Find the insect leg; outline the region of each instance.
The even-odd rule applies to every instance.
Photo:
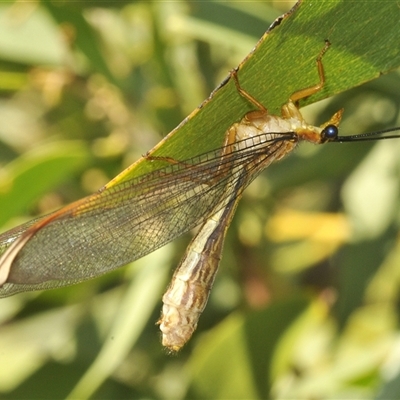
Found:
[[[240,95],[242,96],[261,111],[264,113],[267,113],[267,108],[257,100],[250,94],[241,87],[238,79],[237,72],[236,70],[232,70],[230,73],[231,78],[233,78],[236,87]]]
[[[293,103],[297,104],[300,100],[309,96],[316,93],[322,89],[325,83],[325,77],[324,70],[322,62],[322,58],[325,53],[331,45],[329,41],[325,39],[325,45],[319,54],[316,60],[319,78],[319,83],[310,87],[294,92],[290,97],[290,99]]]

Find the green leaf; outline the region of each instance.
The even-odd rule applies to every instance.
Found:
[[[376,397],[375,396],[375,400],[385,400],[390,399],[394,400],[400,398],[400,374],[398,373],[393,377],[381,387]]]
[[[239,78],[242,87],[272,112],[277,113],[293,92],[316,84],[318,80],[315,59],[323,47],[325,39],[329,39],[332,44],[323,58],[323,62],[326,74],[326,84],[322,90],[301,103],[306,105],[349,89],[387,73],[400,65],[400,49],[398,45],[397,35],[392,35],[397,28],[400,15],[400,10],[396,2],[379,2],[321,1],[303,0],[282,19],[277,21],[274,25],[261,39],[255,48],[239,66]],[[183,160],[222,146],[226,130],[253,107],[239,95],[233,82],[225,80],[198,109],[193,112],[174,130],[150,152],[151,155],[166,156],[179,160]],[[158,162],[148,162],[143,158],[119,175],[110,185],[142,174],[158,167]]]
[[[61,3],[57,2],[54,4],[50,1],[44,1],[43,3],[54,18],[60,25],[64,24],[67,26],[73,27],[76,31],[74,33],[75,41],[74,43],[77,47],[87,58],[93,68],[102,74],[113,83],[116,83],[113,74],[112,74],[100,49],[96,35],[91,26],[89,25],[80,11],[70,7],[68,3]]]
[[[87,161],[89,156],[85,146],[79,142],[59,142],[45,145],[30,152],[26,153],[12,162],[2,169],[2,178],[0,188],[0,209],[8,211],[0,214],[0,225],[2,225],[11,218],[25,212],[30,205],[41,196],[53,188],[63,180],[79,169],[81,169]]]
[[[0,4],[0,19],[2,22],[0,25],[0,59],[36,65],[40,64],[55,65],[59,65],[63,63],[64,53],[66,49],[61,37],[54,22],[46,12],[39,8],[29,10],[28,15],[30,16],[22,23],[13,23],[6,19],[12,17],[14,11],[18,16],[18,11],[22,11],[21,14],[24,15],[24,11],[19,9],[21,5],[11,4],[8,1],[7,4]]]
[[[158,293],[165,287],[168,270],[165,265],[169,257],[170,247],[165,247],[140,260],[135,266],[136,276],[131,282],[118,306],[119,312],[113,322],[103,346],[96,359],[67,398],[73,399],[80,398],[89,398],[113,372],[128,354],[142,333],[154,307],[159,301]]]
[[[327,80],[324,90],[306,101],[310,103],[339,92],[346,91],[345,96],[339,96],[330,103],[330,107],[335,111],[351,98],[357,99],[354,93],[347,90],[389,71],[399,65],[399,49],[397,41],[400,10],[395,2],[361,2],[321,0],[317,1],[303,1],[295,11],[285,19],[261,40],[257,48],[241,65],[239,76],[241,85],[274,113],[279,113],[280,106],[285,103],[292,92],[315,83],[317,76],[315,65],[315,57],[323,46],[324,39],[328,38],[333,43],[324,58]],[[205,393],[211,398],[232,397],[267,397],[269,378],[274,367],[277,349],[285,345],[285,353],[279,370],[289,369],[290,382],[282,382],[273,375],[274,384],[280,388],[282,384],[315,383],[321,390],[316,397],[340,397],[337,387],[333,388],[336,392],[332,394],[332,388],[320,383],[319,374],[322,365],[326,377],[335,372],[335,366],[333,360],[338,355],[335,346],[342,336],[339,332],[326,345],[330,350],[322,349],[320,363],[296,363],[297,359],[292,359],[289,346],[281,340],[292,327],[290,313],[294,319],[298,310],[295,306],[275,299],[271,308],[282,312],[272,313],[269,309],[254,315],[254,324],[246,331],[244,327],[254,314],[248,312],[231,316],[221,324],[217,324],[221,317],[221,311],[210,302],[207,312],[216,327],[199,342],[193,357],[189,357],[190,365],[195,373],[191,391],[200,397]],[[229,68],[233,68],[236,63],[211,57],[220,50],[215,44],[231,38],[233,53],[241,46],[251,41],[252,28],[246,26],[244,30],[236,29],[236,36],[227,32],[235,27],[216,15],[211,22],[218,28],[218,24],[223,24],[223,35],[217,36],[204,29],[210,14],[190,12],[196,20],[205,23],[197,25],[197,32],[193,31],[193,36],[173,34],[159,22],[169,21],[169,16],[158,10],[160,18],[148,19],[161,38],[157,43],[157,58],[151,46],[154,42],[150,36],[147,52],[139,52],[135,59],[137,64],[128,64],[132,71],[128,72],[127,86],[120,87],[126,102],[130,100],[133,92],[136,104],[128,106],[132,117],[129,121],[129,129],[122,123],[118,128],[129,130],[129,154],[124,154],[123,160],[113,160],[102,158],[98,160],[107,176],[120,169],[119,161],[125,165],[131,160],[136,158],[135,152],[141,155],[156,140],[150,135],[155,131],[162,132],[164,125],[157,119],[158,126],[154,129],[148,127],[158,110],[159,101],[162,105],[163,115],[179,114],[178,108],[182,101],[178,101],[172,96],[166,97],[172,103],[165,106],[165,78],[162,82],[158,77],[164,72],[164,67],[169,65],[168,77],[172,78],[168,83],[168,88],[177,89],[173,86],[180,79],[167,62],[173,59],[188,70],[186,76],[192,81],[193,87],[202,86],[204,76],[188,67],[182,55],[187,56],[188,52],[183,51],[178,55],[174,44],[184,42],[192,49],[202,45],[202,54],[193,52],[189,54],[197,58],[189,66],[211,61],[207,66],[210,78],[207,82],[209,87],[213,86],[217,69],[224,65],[226,75]],[[313,289],[318,291],[318,296],[329,306],[334,298],[338,297],[339,311],[342,317],[342,324],[346,323],[346,319],[363,300],[363,287],[373,274],[373,270],[385,256],[385,251],[388,247],[388,234],[381,240],[365,243],[360,254],[361,247],[343,254],[345,258],[330,260],[332,266],[342,266],[344,271],[343,280],[348,286],[342,285],[338,290],[332,289],[338,270],[330,271],[326,260],[317,268],[309,269],[310,276],[296,277],[292,275],[277,278],[271,266],[271,256],[282,243],[273,243],[260,239],[258,248],[252,248],[233,236],[235,229],[242,226],[239,214],[227,240],[227,250],[233,247],[233,253],[225,252],[220,275],[230,278],[236,292],[240,292],[240,286],[231,275],[245,276],[248,266],[252,267],[256,264],[262,275],[263,284],[268,285],[268,296],[283,298],[295,290],[305,291],[310,289],[310,282]],[[96,384],[103,383],[96,396],[104,398],[190,398],[185,393],[188,383],[186,359],[197,339],[212,323],[204,324],[208,315],[203,316],[192,342],[175,357],[167,357],[161,350],[154,323],[158,318],[155,312],[150,318],[144,331],[145,319],[144,312],[139,314],[141,318],[135,321],[135,316],[129,315],[129,296],[126,296],[126,308],[120,313],[116,311],[116,322],[123,322],[125,317],[126,326],[115,324],[115,331],[122,339],[122,344],[115,346],[120,350],[129,351],[129,333],[133,332],[134,351],[120,365],[112,376],[111,366],[105,364],[108,358],[104,356],[102,365],[95,363],[89,373],[106,365],[106,372],[97,380]],[[283,162],[272,165],[267,171],[269,179],[259,180],[259,187],[263,186],[263,196],[255,200],[251,195],[255,191],[247,191],[250,195],[244,197],[239,213],[246,208],[246,202],[250,198],[253,216],[259,223],[260,232],[264,231],[263,219],[275,203],[277,207],[282,206],[281,199],[286,200],[283,204],[287,206],[287,198],[281,195],[284,190],[295,197],[288,205],[301,208],[334,212],[343,209],[339,193],[342,182],[365,156],[371,148],[367,143],[354,146],[337,145],[316,147],[312,156],[301,151],[307,146],[302,146],[296,153]],[[154,154],[169,156],[181,160],[222,145],[226,129],[233,123],[241,119],[245,113],[252,108],[244,99],[239,96],[232,82],[225,82],[208,101],[168,137],[154,148]],[[57,386],[71,389],[76,381],[76,376],[91,362],[86,359],[83,364],[78,361],[86,356],[80,347],[78,351],[80,356],[70,359],[65,363],[47,363],[47,369],[42,371],[42,377],[50,376]],[[104,131],[121,132],[106,118],[105,127],[99,123],[87,136],[86,127],[76,120],[72,128],[63,130],[75,136],[94,137],[94,133],[104,135]],[[157,162],[151,162],[141,159],[109,184],[134,177],[158,167]],[[43,300],[51,302],[52,294],[49,290],[45,296],[39,296],[39,302],[29,305],[24,313],[19,313],[16,320],[9,320],[8,325],[18,324],[18,320],[31,313],[41,314],[44,306],[54,307],[54,302],[47,305]],[[80,107],[84,110],[87,98],[95,97],[85,91],[85,77],[73,80],[73,84],[64,86],[62,95],[74,92],[83,100]],[[99,280],[88,282],[85,290],[86,300],[99,297],[94,292],[107,289],[115,283],[112,278],[106,285],[99,284]],[[33,396],[40,397],[40,389],[37,384],[37,375],[33,375],[26,382],[24,394],[29,393]],[[121,14],[114,10],[108,10],[119,21],[129,36],[135,36],[139,30],[133,31]],[[345,115],[351,115],[356,124],[352,126],[353,133],[360,132],[360,122],[350,106],[348,106]],[[389,84],[395,103],[398,99],[398,82],[396,74],[392,74],[393,82]],[[133,11],[131,16],[138,18],[135,9],[136,5],[147,10],[148,3],[134,3],[123,10],[126,16],[127,11]],[[92,348],[95,337],[92,331],[85,331],[82,347],[86,345],[88,336]],[[375,388],[370,382],[364,382],[362,388],[369,397]],[[372,369],[371,375],[378,379],[381,371],[382,362],[376,362],[376,372]],[[92,11],[89,3],[77,2],[78,6],[88,14]],[[247,346],[247,338],[252,338],[249,332],[257,336],[253,346]],[[156,297],[161,298],[161,293],[150,292],[149,288],[148,296],[153,302]],[[59,369],[58,375],[54,378],[55,366],[68,365],[68,370]],[[222,309],[224,315],[237,306],[238,302]],[[67,302],[75,302],[77,296],[68,291]],[[37,181],[41,186],[42,178],[37,175],[30,182],[27,178],[26,185]],[[101,47],[89,39],[85,46],[97,46],[96,51],[101,52]],[[321,346],[319,342],[313,343],[314,335],[310,334],[311,345],[318,350]],[[63,351],[58,349],[53,351],[58,360],[62,360]],[[146,36],[151,29],[147,30],[142,18],[141,32]],[[345,375],[340,381],[347,387],[352,385]],[[243,3],[243,8],[248,8],[257,16],[251,3]],[[102,322],[99,327],[99,332],[103,332],[110,323]],[[163,7],[166,3],[152,3],[152,10]],[[21,398],[20,392],[7,393],[8,397]],[[18,201],[27,194],[21,189],[16,195]],[[104,354],[113,350],[110,343],[106,342]],[[390,276],[394,294],[397,286],[392,274]],[[15,296],[8,299],[13,302],[25,298],[24,296]],[[67,22],[81,24],[80,19],[69,18]],[[85,35],[85,29],[76,29],[77,36]],[[118,361],[122,361],[126,354],[119,350]],[[367,357],[371,346],[365,346],[362,350]],[[133,148],[132,143],[144,144],[144,148]],[[102,3],[92,4],[104,13]],[[307,392],[302,398],[315,397],[315,394]],[[121,385],[130,395],[117,389],[117,384]],[[211,54],[206,61],[202,57],[207,51]],[[387,333],[395,337],[397,330],[393,329]],[[73,60],[74,54],[71,50],[67,58]],[[287,388],[283,387],[283,393],[278,393],[278,397],[287,392]],[[59,129],[54,129],[49,132],[60,134]],[[113,140],[119,140],[120,136],[127,137],[122,135],[115,135]],[[143,309],[148,311],[152,307],[147,304]],[[97,54],[90,61],[95,65]],[[139,57],[144,57],[143,64],[139,64]],[[8,214],[8,208],[2,208],[4,214]],[[189,7],[196,8],[196,3],[190,3]],[[389,237],[393,240],[395,233],[391,232]],[[10,197],[7,207],[14,202]],[[184,84],[179,87],[190,91]],[[236,238],[235,246],[232,245],[232,238]],[[203,40],[200,44],[192,38]],[[9,363],[5,363],[2,368],[8,368]],[[110,273],[100,282],[105,282],[106,277],[110,278]],[[123,47],[115,46],[117,52]],[[347,350],[347,355],[352,356],[352,352]],[[257,360],[259,353],[264,358]],[[226,46],[224,49],[226,53],[230,48]],[[382,80],[377,83],[381,89]],[[108,146],[111,141],[102,142]],[[319,180],[315,186],[313,179]],[[24,351],[23,341],[20,351]],[[151,279],[150,275],[148,283],[150,288]],[[359,396],[352,397],[364,398],[368,396]],[[138,333],[142,333],[136,342]],[[258,8],[263,3],[256,3]],[[190,18],[188,13],[183,18]],[[82,306],[87,309],[87,302]],[[135,305],[140,306],[139,299]],[[351,307],[343,307],[344,303]],[[92,57],[87,53],[88,60]],[[275,352],[272,360],[270,355]],[[394,262],[393,269],[398,264]],[[26,4],[17,2],[16,5]],[[160,54],[164,57],[161,62]],[[239,282],[245,287],[246,283]],[[24,111],[30,107],[23,107]],[[304,182],[308,186],[301,186]],[[110,336],[109,341],[115,339]],[[365,96],[365,88],[364,92],[360,95]],[[135,47],[132,52],[137,52]]]
[[[264,310],[232,315],[204,337],[198,344],[190,361],[192,368],[193,379],[191,391],[191,395],[197,398],[268,398],[270,389],[271,365],[274,353],[281,337],[294,321],[307,307],[308,300],[298,298],[283,302],[274,304]]]

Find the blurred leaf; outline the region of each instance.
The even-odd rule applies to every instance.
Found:
[[[4,363],[2,364],[0,378],[0,390],[4,392],[8,392],[19,385],[33,373],[42,367],[53,354],[57,354],[61,359],[70,357],[74,350],[73,341],[75,322],[79,316],[79,310],[75,307],[66,307],[42,313],[33,317],[24,319],[17,323],[7,326],[2,327],[0,339],[0,349]]]
[[[54,2],[46,0],[43,3],[61,27],[73,29],[73,32],[70,32],[73,38],[73,42],[77,47],[87,58],[92,68],[93,68],[105,76],[112,83],[117,84],[117,83],[106,62],[100,48],[99,42],[92,27],[89,25],[80,11],[70,7],[69,2]]]
[[[85,146],[79,142],[62,142],[60,141],[43,146],[23,155],[7,165],[1,170],[2,179],[0,187],[0,208],[8,211],[0,214],[0,226],[13,217],[26,212],[27,208],[42,195],[50,190],[70,175],[84,166],[88,159],[89,155]]]
[[[378,393],[375,398],[375,400],[386,400],[390,399],[392,400],[396,400],[400,399],[400,373],[398,373],[395,377],[384,384],[380,389]]]
[[[165,264],[168,259],[168,251],[170,248],[166,247],[155,252],[139,261],[135,267],[139,269],[137,273],[136,279],[132,279],[130,286],[125,292],[123,298],[118,307],[119,313],[113,323],[103,346],[96,359],[69,395],[68,398],[90,398],[94,393],[122,362],[135,343],[142,332],[155,306],[159,301],[159,292],[165,287],[168,270]]]
[[[263,310],[250,312],[242,315],[235,313],[201,339],[198,343],[190,361],[193,377],[191,392],[191,397],[215,399],[224,398],[268,398],[270,389],[271,363],[275,349],[282,335],[294,321],[307,307],[308,301],[304,299],[294,299],[275,304]]]
[[[246,7],[244,4],[226,4],[222,2],[200,2],[192,4],[192,16],[209,24],[215,25],[215,29],[219,29],[221,33],[222,29],[227,29],[233,34],[237,33],[239,26],[243,27],[242,32],[250,37],[257,38],[263,35],[265,31],[265,26],[266,22],[272,23],[279,16],[279,12],[275,9],[271,9],[267,3],[261,3],[256,5],[258,12],[253,8]]]
[[[343,202],[347,212],[351,216],[357,238],[367,238],[376,237],[386,229],[393,219],[397,212],[397,196],[399,193],[399,186],[398,177],[396,173],[400,167],[399,157],[400,147],[400,142],[380,142],[374,148],[358,167],[351,174],[343,187],[342,194]],[[375,212],[370,212],[372,208]]]
[[[65,53],[65,46],[57,27],[47,13],[31,4],[16,2],[6,2],[9,4],[0,4],[0,59],[6,60],[17,61],[25,64],[62,65]]]
[[[276,398],[371,398],[382,376],[396,376],[398,327],[379,322],[383,313],[366,306],[366,324],[355,317],[364,304],[388,301],[393,309],[398,298],[398,252],[394,251],[399,219],[396,192],[386,190],[385,202],[393,208],[380,211],[387,219],[380,222],[378,212],[368,218],[381,224],[373,240],[347,244],[340,253],[313,265],[322,242],[277,242],[265,239],[269,215],[284,208],[304,212],[303,229],[310,229],[315,211],[342,216],[351,227],[349,209],[345,210],[340,196],[343,182],[371,151],[372,143],[355,145],[302,146],[290,157],[269,167],[267,173],[247,190],[229,234],[215,290],[229,281],[227,296],[212,296],[194,339],[174,358],[161,351],[155,323],[159,310],[149,313],[153,299],[161,298],[159,283],[167,268],[144,283],[147,293],[139,289],[135,303],[141,310],[130,315],[136,274],[119,310],[117,305],[126,286],[115,287],[124,270],[73,287],[32,296],[14,296],[2,301],[0,341],[9,339],[8,328],[16,326],[12,336],[18,340],[9,347],[19,360],[11,360],[15,389],[2,395],[8,398],[64,398],[78,381],[88,383],[81,393],[95,392],[97,398],[175,398],[268,397],[271,384]],[[84,152],[91,151],[94,166],[84,178],[70,183],[73,192],[82,193],[80,183],[89,179],[93,187],[127,166],[156,142],[161,135],[183,117],[184,110],[191,110],[254,45],[252,37],[267,28],[265,22],[281,12],[267,10],[274,3],[196,2],[75,2],[14,2],[1,20],[0,29],[7,41],[0,43],[0,69],[23,73],[0,75],[1,86],[19,92],[2,94],[0,107],[14,111],[2,119],[2,154],[8,161],[27,148],[55,138],[78,138],[86,141]],[[346,90],[344,94],[312,106],[310,122],[316,114],[323,121],[343,105],[346,109],[341,131],[356,133],[375,128],[375,123],[397,124],[399,76],[394,73],[360,88],[353,87],[399,66],[398,28],[399,10],[395,2],[304,1],[297,10],[274,28],[242,64],[239,74],[241,85],[276,114],[293,91],[313,84],[317,78],[315,59],[327,37],[333,44],[324,57],[327,79],[325,89],[303,104]],[[226,129],[253,107],[238,95],[233,83],[226,82],[167,139],[154,151],[180,160],[221,146]],[[68,305],[80,301],[86,316],[70,341],[48,351],[47,342],[28,339],[38,329],[25,322],[64,302]],[[54,186],[67,176],[55,178],[58,163],[45,161],[49,167],[42,170],[33,161],[37,174],[26,180],[29,196],[21,189],[2,206],[3,216],[14,210],[14,202],[24,211],[47,183],[48,173]],[[249,291],[252,269],[258,270],[257,283],[264,288],[264,302],[273,299],[273,305],[265,311],[230,314],[243,302],[251,305]],[[311,293],[325,308],[325,318],[304,318],[292,293]],[[377,186],[363,200],[379,196],[381,187],[400,180],[394,163],[385,171],[377,166]],[[142,160],[109,184],[139,175],[159,166]],[[277,269],[272,261],[284,250],[285,259],[304,260],[305,273],[284,270],[291,263],[281,260]],[[380,285],[368,285],[383,261],[385,266],[391,253],[395,253]],[[112,81],[108,67],[127,79],[118,89],[108,84],[98,73]],[[336,301],[342,330],[336,330],[336,318],[327,314]],[[258,234],[248,228],[244,217],[251,212]],[[171,264],[176,265],[186,239],[180,240]],[[18,35],[31,24],[43,21],[43,26]],[[351,188],[357,195],[360,179],[352,179]],[[41,105],[47,93],[56,93],[46,105]],[[11,174],[25,175],[23,163]],[[23,140],[15,141],[15,131],[24,132]],[[241,235],[244,230],[251,240],[245,244]],[[333,243],[326,242],[324,258]],[[332,238],[339,233],[337,228],[331,227]],[[29,343],[29,353],[22,344],[23,339]],[[64,354],[74,346],[77,354]],[[188,366],[195,372],[192,384]],[[303,253],[292,251],[298,243]],[[9,179],[2,176],[4,190]],[[66,334],[77,328],[69,324]],[[388,150],[394,160],[395,147]],[[365,288],[374,293],[365,297]],[[365,111],[365,98],[371,99]],[[296,228],[288,221],[286,229]],[[88,369],[100,350],[99,358]]]
[[[337,273],[338,285],[340,289],[338,299],[336,305],[336,311],[339,322],[342,328],[351,314],[351,313],[359,307],[363,300],[364,294],[369,282],[384,260],[388,252],[388,243],[393,242],[393,238],[397,230],[390,226],[381,236],[372,240],[367,240],[347,246],[340,251],[337,257],[337,263],[340,267]]]

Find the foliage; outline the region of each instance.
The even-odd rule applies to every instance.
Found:
[[[397,300],[398,296],[400,249],[397,237],[399,225],[400,142],[314,146],[302,145],[295,154],[272,166],[248,188],[229,232],[220,271],[209,303],[193,339],[176,357],[162,351],[156,323],[165,286],[187,243],[187,236],[120,271],[72,287],[40,293],[27,293],[1,300],[0,350],[2,355],[0,389],[7,398],[131,398],[350,398],[394,398],[398,360]],[[309,103],[347,91],[303,110],[309,120],[323,121],[340,108],[346,107],[341,134],[360,133],[399,124],[398,104],[399,75],[395,72],[359,87],[355,87],[399,66],[398,31],[399,9],[395,2],[306,1],[261,40],[255,51],[240,64],[274,19],[287,10],[277,9],[280,3],[194,2],[100,2],[20,2],[0,4],[0,100],[1,220],[5,229],[94,192],[136,160],[176,126],[239,64],[241,85],[275,113],[293,92],[316,82],[315,58],[327,37],[333,44],[324,58],[328,83],[322,92],[309,99]],[[191,117],[156,147],[155,153],[183,159],[222,145],[224,131],[250,108],[227,81]],[[127,179],[146,170],[149,166],[140,162],[117,178]]]

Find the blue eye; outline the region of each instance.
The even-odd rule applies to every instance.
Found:
[[[327,125],[323,130],[321,134],[324,141],[330,141],[335,140],[338,136],[338,128],[334,125]]]

